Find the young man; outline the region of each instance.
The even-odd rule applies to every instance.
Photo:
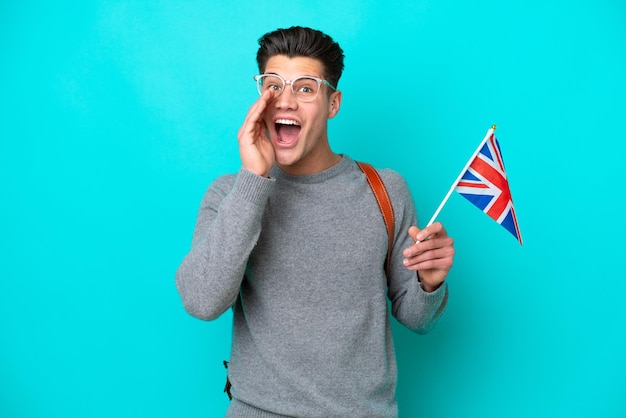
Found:
[[[391,301],[391,312],[398,321],[420,334],[428,331],[444,310],[447,298],[446,278],[454,257],[453,241],[440,223],[418,230],[414,205],[405,181],[393,170],[379,170],[393,204],[395,228],[388,274],[384,273],[389,239],[381,212],[364,174],[350,157],[333,153],[328,141],[327,122],[339,112],[343,94],[336,88],[343,69],[343,51],[329,36],[308,28],[294,27],[269,33],[261,38],[257,59],[261,75],[256,77],[260,98],[251,107],[238,135],[242,166],[238,174],[221,176],[209,186],[200,208],[191,249],[182,262],[176,276],[177,289],[189,314],[210,321],[233,307],[233,338],[229,371],[233,397],[227,416],[265,417],[288,416],[396,416],[396,366],[387,299]]]

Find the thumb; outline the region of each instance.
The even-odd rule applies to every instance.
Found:
[[[408,231],[408,233],[414,242],[417,241],[418,241],[417,236],[418,234],[421,230],[415,226],[411,226]]]

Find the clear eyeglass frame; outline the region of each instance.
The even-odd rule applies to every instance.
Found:
[[[276,74],[261,74],[259,75],[255,75],[254,78],[259,95],[263,95],[264,88],[263,81],[269,77],[282,81],[282,86],[278,86],[276,91],[280,92],[274,97],[278,97],[285,90],[285,86],[289,85],[292,93],[297,100],[303,102],[310,102],[315,100],[321,89],[321,85],[324,84],[334,90],[337,88],[325,80],[314,76],[303,76],[297,77],[292,80],[287,80]],[[298,85],[300,81],[305,81],[310,80],[317,83],[317,87],[312,94],[308,94],[297,89],[294,89],[294,85]]]

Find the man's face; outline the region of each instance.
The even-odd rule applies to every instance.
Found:
[[[328,86],[322,84],[320,92],[312,102],[300,102],[293,95],[290,86],[286,86],[282,94],[270,100],[264,114],[264,118],[269,138],[275,150],[276,162],[280,168],[291,174],[298,175],[309,174],[321,171],[331,166],[336,160],[336,155],[330,150],[327,133],[327,121],[337,114],[341,101],[341,92],[335,90],[329,95]],[[323,78],[323,65],[319,60],[306,57],[289,58],[283,55],[275,55],[268,60],[265,70],[265,74],[276,74],[289,81],[304,75]]]

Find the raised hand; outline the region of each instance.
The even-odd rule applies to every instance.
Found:
[[[272,91],[269,90],[264,92],[261,96],[250,108],[245,120],[238,133],[238,137],[240,156],[242,162],[242,166],[248,170],[260,176],[268,177],[275,160],[275,155],[273,146],[266,134],[267,128],[263,118],[265,110],[272,99]]]

